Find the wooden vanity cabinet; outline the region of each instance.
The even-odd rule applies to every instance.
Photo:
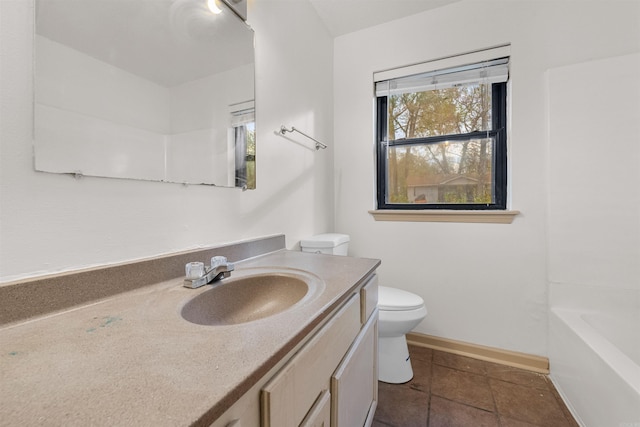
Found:
[[[375,274],[366,284],[357,290],[326,324],[261,390],[261,427],[313,426],[320,427],[351,427],[371,425],[377,401],[377,278]],[[325,419],[328,411],[331,420]]]
[[[330,317],[288,360],[284,360],[225,413],[222,417],[212,424],[213,427],[351,427],[368,426],[372,424],[378,396],[377,335],[378,316],[377,303],[377,277],[374,273],[364,285],[354,291],[342,305]]]

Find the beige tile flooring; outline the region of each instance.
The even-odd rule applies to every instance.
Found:
[[[547,376],[501,365],[416,346],[409,346],[415,378],[404,384],[379,383],[379,400],[373,427],[410,427],[414,426],[429,427],[574,427],[578,426]]]

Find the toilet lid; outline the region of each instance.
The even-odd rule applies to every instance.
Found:
[[[300,246],[304,248],[334,248],[344,243],[348,243],[350,239],[349,235],[336,233],[328,233],[316,235],[306,239],[301,239]]]
[[[384,310],[395,311],[417,309],[424,305],[424,300],[418,295],[400,289],[381,286],[379,286],[378,303],[379,309]]]

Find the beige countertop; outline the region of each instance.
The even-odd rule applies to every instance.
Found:
[[[182,287],[182,277],[166,281],[60,312],[9,325],[0,330],[0,425],[120,425],[177,425],[208,424],[223,413],[347,297],[379,264],[379,260],[313,254],[283,250],[237,263],[231,280],[259,267],[283,267],[303,270],[322,279],[321,292],[286,311],[263,319],[239,325],[207,326],[192,324],[181,317],[180,308],[195,295],[208,290],[208,286],[194,290]]]

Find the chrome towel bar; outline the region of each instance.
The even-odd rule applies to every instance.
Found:
[[[296,132],[310,139],[315,142],[315,149],[318,150],[321,148],[326,150],[327,146],[327,145],[321,142],[301,131],[292,126],[289,130],[283,125],[281,125],[280,130],[276,132],[283,136],[288,132]]]

